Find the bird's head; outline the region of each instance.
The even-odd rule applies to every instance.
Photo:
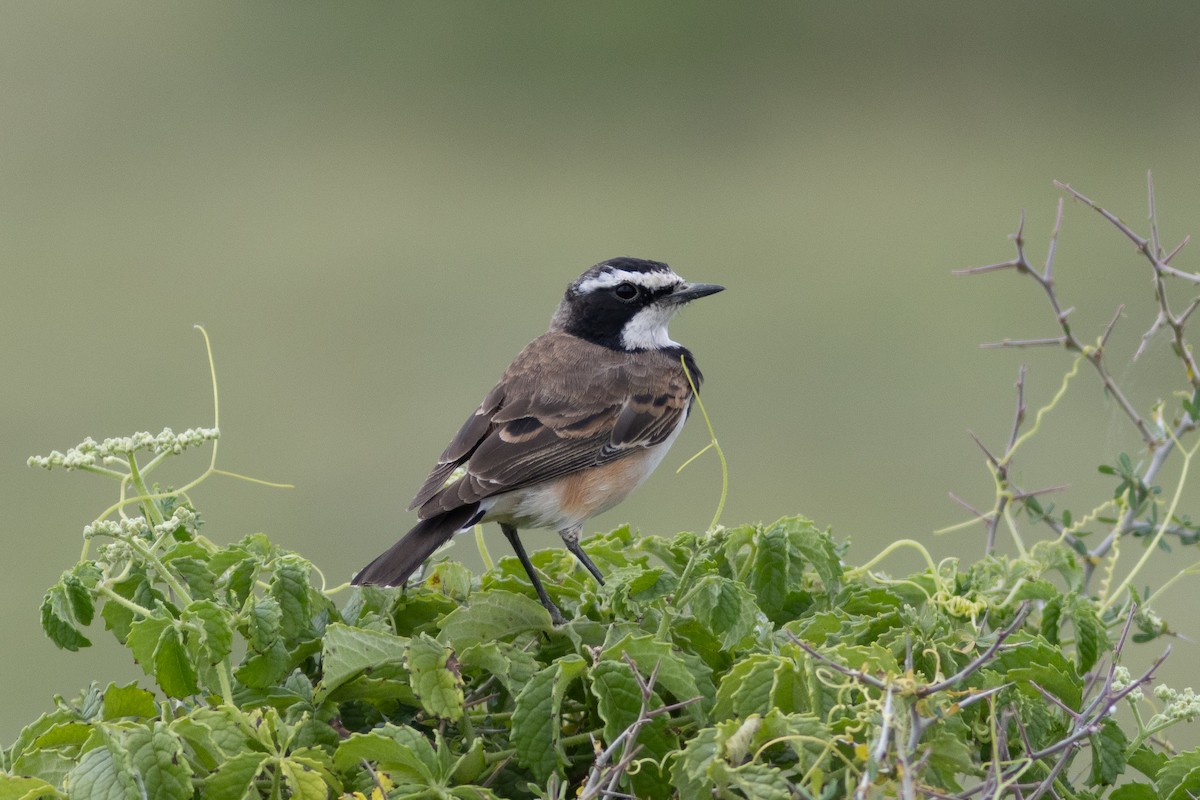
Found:
[[[687,282],[664,263],[626,257],[609,259],[592,267],[569,285],[551,323],[551,330],[561,330],[608,347],[632,352],[679,346],[668,336],[668,323],[675,313],[690,301],[722,291],[721,285]]]

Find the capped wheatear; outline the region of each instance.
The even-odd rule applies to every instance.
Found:
[[[354,584],[400,585],[447,540],[479,522],[497,521],[529,576],[534,589],[557,625],[564,620],[543,586],[519,538],[519,528],[551,528],[558,531],[568,549],[601,584],[604,578],[579,545],[583,522],[619,504],[656,469],[681,430],[691,406],[692,393],[683,364],[698,387],[702,376],[690,351],[668,337],[668,322],[685,303],[724,290],[721,285],[687,282],[663,263],[624,257],[604,261],[588,269],[568,287],[547,331],[524,348],[454,437],[411,504],[420,520],[407,534],[353,577]]]

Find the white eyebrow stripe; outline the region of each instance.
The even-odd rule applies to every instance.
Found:
[[[602,289],[612,288],[622,283],[627,282],[653,290],[661,289],[673,286],[683,282],[682,278],[672,271],[656,272],[636,272],[619,269],[607,269],[597,276],[580,283],[577,290],[581,293],[586,293]]]

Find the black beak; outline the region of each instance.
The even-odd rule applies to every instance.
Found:
[[[725,287],[717,284],[697,283],[685,283],[665,298],[670,304],[681,305],[697,299],[723,291]]]

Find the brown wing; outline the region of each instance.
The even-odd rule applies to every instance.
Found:
[[[564,333],[552,332],[539,337],[521,353],[450,444],[412,503],[424,518],[504,492],[545,481],[618,458],[666,440],[687,410],[692,394],[679,362],[667,354],[649,353],[628,354],[593,344]],[[467,473],[448,487],[444,483],[457,467],[466,464]]]

